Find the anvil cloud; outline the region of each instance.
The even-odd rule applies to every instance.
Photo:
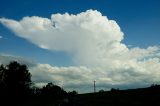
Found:
[[[23,17],[20,21],[4,18],[0,18],[0,23],[1,23],[12,31],[17,36],[25,39],[41,48],[50,50],[51,51],[61,51],[70,54],[74,63],[74,66],[62,67],[58,67],[47,64],[36,64],[35,67],[31,67],[33,75],[33,79],[37,82],[53,81],[57,83],[63,82],[65,87],[71,89],[76,89],[81,91],[79,92],[86,92],[81,88],[77,85],[83,85],[83,87],[87,87],[91,84],[93,80],[96,80],[99,85],[103,88],[102,85],[110,87],[112,85],[128,85],[126,84],[135,85],[157,83],[160,79],[160,58],[159,46],[150,46],[147,48],[142,48],[136,47],[132,48],[128,48],[126,44],[122,43],[123,38],[124,40],[124,35],[119,25],[113,20],[108,20],[107,16],[103,16],[99,11],[95,10],[88,10],[75,15],[66,13],[64,14],[57,13],[51,15],[51,19],[36,16],[28,17]],[[88,88],[86,91],[89,91]]]

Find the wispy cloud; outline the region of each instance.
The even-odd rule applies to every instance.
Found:
[[[72,60],[75,62],[76,66],[61,67],[51,66],[48,64],[37,64],[36,67],[32,67],[34,77],[32,78],[37,81],[54,81],[57,83],[63,82],[67,88],[71,87],[75,88],[79,85],[88,86],[92,83],[93,80],[97,80],[98,85],[114,85],[118,86],[130,84],[135,84],[139,85],[140,83],[144,84],[157,83],[160,79],[160,59],[158,56],[160,50],[159,46],[150,46],[147,48],[132,47],[128,48],[126,44],[122,43],[123,38],[124,40],[124,35],[116,21],[108,19],[107,17],[102,15],[99,11],[93,10],[88,10],[75,15],[66,13],[64,14],[52,14],[50,19],[36,16],[30,17],[25,17],[19,21],[3,18],[0,19],[0,22],[12,31],[18,36],[24,38],[42,48],[47,49],[53,51],[62,51],[68,53],[72,56]]]
[[[0,40],[1,39],[4,37],[0,36]]]

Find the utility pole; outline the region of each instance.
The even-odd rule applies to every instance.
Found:
[[[96,84],[95,86],[96,81],[94,79],[94,94],[96,91]]]

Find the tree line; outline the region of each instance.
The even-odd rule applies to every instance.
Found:
[[[34,84],[31,80],[31,76],[32,76],[27,66],[23,64],[21,64],[15,61],[11,61],[8,65],[0,65],[0,104],[4,104],[6,105],[11,104],[17,106],[25,106],[30,105],[30,106],[34,105],[34,106],[38,105],[41,106],[45,106],[46,104],[59,105],[60,103],[67,102],[69,98],[77,94],[77,91],[67,92],[62,88],[57,85],[54,85],[54,84],[50,82],[46,85],[41,88],[39,87],[34,86]]]

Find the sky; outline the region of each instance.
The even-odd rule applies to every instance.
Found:
[[[160,33],[160,0],[44,0],[46,1],[30,0],[25,1],[19,0],[0,0],[0,64],[6,64],[13,60],[23,63],[28,65],[32,76],[32,80],[38,85],[42,85],[48,82],[52,82],[59,85],[68,90],[75,90],[81,93],[93,91],[93,81],[96,80],[97,90],[103,89],[107,90],[113,87],[124,89],[149,86],[154,83],[159,83],[160,79],[160,49],[159,45]]]

